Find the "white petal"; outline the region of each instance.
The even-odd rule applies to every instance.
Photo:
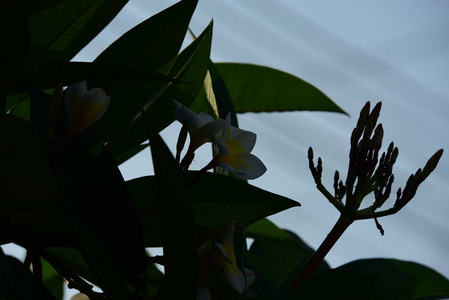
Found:
[[[92,90],[88,93],[79,98],[78,99],[79,110],[79,114],[85,115],[88,119],[89,126],[97,122],[105,113],[110,103],[111,98],[107,96],[102,89],[97,88]]]
[[[223,257],[228,264],[233,264],[233,261],[229,258],[227,253],[226,250],[223,245],[217,242],[216,243],[215,241],[214,246],[218,248],[221,253],[222,253]]]
[[[101,88],[94,88],[87,92],[86,83],[87,82],[83,81],[82,82],[74,83],[67,89],[65,97],[65,103],[69,121],[68,130],[75,134],[94,124],[103,117],[110,103],[111,99]]]
[[[190,132],[190,139],[191,139],[189,147],[191,151],[194,151],[207,142],[214,142],[217,140],[214,134],[221,130],[223,124],[223,120],[217,120],[206,124],[195,130]],[[227,147],[223,148],[223,150],[228,152]]]
[[[231,113],[229,112],[226,117],[225,120],[227,129],[228,128],[232,127],[231,126]]]
[[[175,100],[175,103],[176,109],[174,113],[174,118],[183,124],[188,124],[189,131],[192,131],[198,129],[202,124],[201,119],[198,115],[198,114],[189,109]]]
[[[246,156],[245,162],[247,163],[247,169],[243,177],[244,178],[250,180],[255,179],[261,176],[265,173],[267,169],[266,167],[260,159],[254,155],[250,154],[246,154],[245,156]]]
[[[229,150],[227,146],[220,140],[217,138],[214,139],[215,144],[217,147],[218,151],[218,155],[223,156],[225,156],[229,155]]]
[[[201,135],[209,139],[213,139],[213,138],[217,132],[218,132],[223,128],[224,122],[223,120],[212,120],[214,121],[205,124],[200,128],[198,129],[196,134]]]
[[[229,140],[231,124],[231,115],[229,112],[225,120],[225,125],[224,125],[222,133],[220,138],[225,144]]]
[[[210,115],[203,112],[202,111],[199,115],[200,118],[203,125],[208,123],[214,121],[214,120]]]
[[[181,104],[181,103],[174,99],[173,101],[175,106],[175,110],[176,110],[184,105]]]
[[[254,155],[249,153],[235,153],[237,154],[232,154],[226,157],[225,163],[231,166],[231,169],[227,169],[234,173],[237,176],[244,179],[255,179],[263,175],[267,171],[266,167],[261,160]],[[218,162],[219,166],[221,166],[226,169],[226,168],[222,166],[223,162]]]
[[[256,278],[256,274],[253,270],[245,268],[244,271],[245,271],[245,275],[247,283],[248,288],[249,287],[254,283]]]
[[[240,131],[234,136],[230,139],[228,147],[229,147],[231,152],[233,153],[244,152],[248,153],[252,151],[255,145],[257,136],[255,133],[248,131]]]
[[[236,135],[243,131],[245,131],[241,129],[233,126],[230,126],[229,131],[229,135],[231,139]]]
[[[91,90],[87,92],[88,97],[93,101],[101,102],[106,101],[105,99],[111,97],[108,97],[103,89],[99,88],[92,88]]]
[[[239,177],[243,178],[242,176],[244,175],[246,171],[246,167],[242,164],[238,162],[233,163],[233,165],[228,164],[228,163],[221,160],[217,160],[217,162],[218,166],[226,170],[230,171]]]
[[[110,103],[111,99],[109,96],[107,96],[104,90],[100,88],[95,88],[90,90],[87,94],[80,98],[80,100],[87,102],[92,110],[96,114],[101,114],[101,116],[103,116],[107,109]]]
[[[65,96],[65,100],[66,110],[69,111],[73,110],[74,106],[76,107],[77,105],[77,99],[88,93],[86,83],[84,80],[80,82],[76,82],[72,84],[66,89]]]
[[[236,267],[231,270],[227,268],[224,271],[225,278],[226,278],[228,282],[237,292],[242,293],[246,290],[246,285],[245,278],[242,272]]]

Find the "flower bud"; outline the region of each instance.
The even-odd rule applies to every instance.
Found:
[[[86,85],[86,81],[82,81],[74,83],[67,88],[65,98],[65,103],[68,116],[68,133],[75,134],[91,126],[103,117],[111,100],[109,96],[108,97],[102,88],[94,88],[88,91]]]

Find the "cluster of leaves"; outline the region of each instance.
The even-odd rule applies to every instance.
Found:
[[[62,299],[63,282],[94,299],[158,299],[197,298],[198,247],[213,232],[234,217],[236,225],[234,246],[238,267],[252,269],[257,278],[246,294],[238,294],[231,287],[219,285],[220,297],[224,299],[321,298],[325,297],[357,299],[363,298],[402,299],[435,298],[449,295],[449,283],[444,277],[425,267],[414,263],[389,260],[371,260],[354,262],[333,270],[323,261],[319,272],[294,289],[289,288],[314,252],[292,233],[280,229],[264,217],[300,204],[293,200],[274,194],[228,176],[207,172],[192,186],[187,185],[198,175],[194,171],[181,172],[175,159],[158,133],[174,121],[174,99],[197,112],[211,112],[222,119],[231,112],[233,126],[237,127],[237,113],[247,112],[312,110],[344,112],[315,87],[292,75],[265,67],[245,64],[213,63],[210,59],[213,22],[185,48],[181,49],[197,0],[183,0],[137,25],[104,50],[93,62],[70,62],[72,58],[108,25],[128,1],[70,0],[24,0],[6,2],[1,9],[2,34],[9,46],[2,47],[0,103],[0,244],[15,243],[25,248],[28,253],[24,264],[0,252],[0,299]],[[89,85],[101,86],[112,99],[107,112],[98,123],[68,138],[66,109],[64,105],[55,107],[52,95],[56,94],[58,85],[66,86],[85,79]],[[150,145],[156,175],[124,181],[118,166]],[[163,247],[164,258],[148,256],[147,247]],[[250,249],[246,250],[246,236],[255,240]],[[164,275],[155,266],[155,262],[165,265]],[[101,292],[94,292],[89,282],[101,287]],[[350,291],[343,283],[352,282]]]

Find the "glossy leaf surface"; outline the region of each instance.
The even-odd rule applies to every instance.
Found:
[[[55,299],[62,299],[63,297],[63,280],[59,274],[57,272],[48,262],[43,259],[41,259],[42,269],[42,280],[43,284],[52,295]]]
[[[27,65],[54,62],[69,61],[101,31],[118,13],[128,1],[126,0],[111,1],[101,0],[88,0],[84,1],[74,0],[57,1],[55,5],[49,6],[28,18],[31,38],[31,48],[28,56]]]
[[[299,203],[282,196],[274,194],[251,185],[223,175],[210,173],[205,173],[201,178],[189,191],[191,204],[196,225],[209,228],[218,228],[235,216],[238,226],[243,227],[267,216],[292,207],[299,206]],[[156,195],[150,191],[155,191],[156,185],[155,177],[149,176],[135,179],[127,182],[128,188],[132,194],[138,210],[139,219],[145,233],[146,246],[159,246],[161,237],[156,230],[161,224],[161,217],[160,208],[156,201]],[[198,172],[189,172],[188,181],[194,180]]]
[[[312,85],[290,74],[277,70],[268,67],[248,64],[232,63],[217,63],[215,65],[219,72],[229,92],[237,113],[252,112],[275,112],[307,110],[314,111],[326,111],[344,113],[344,111],[339,107],[321,91]]]

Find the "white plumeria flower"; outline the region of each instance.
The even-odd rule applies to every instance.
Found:
[[[245,277],[238,267],[234,251],[234,242],[235,219],[233,218],[224,225],[217,233],[218,241],[214,242],[211,240],[206,241],[199,249],[199,254],[200,266],[199,270],[200,274],[200,279],[197,297],[197,300],[210,300],[210,293],[206,282],[209,275],[209,270],[211,265],[218,265],[222,270],[224,279],[239,293],[243,293],[246,288],[246,282]]]
[[[174,99],[176,109],[174,113],[175,119],[182,123],[184,128],[189,132],[190,140],[189,148],[188,148],[186,156],[193,155],[194,151],[207,142],[214,140],[215,134],[223,128],[224,124],[224,119],[214,120],[209,114],[203,113],[197,114]],[[179,157],[179,154],[183,147],[185,142],[185,135],[181,132],[178,142],[177,157]]]
[[[86,81],[82,81],[71,84],[67,89],[65,96],[65,103],[68,116],[68,131],[73,134],[77,133],[91,126],[103,117],[109,105],[111,98],[107,96],[103,89],[99,88],[94,88],[88,91],[86,85]]]
[[[231,118],[229,113],[225,121],[225,125],[221,133],[216,136],[217,153],[214,158],[218,166],[222,168],[230,171],[240,178],[247,179],[254,179],[259,177],[265,173],[266,168],[262,161],[254,155],[250,153],[253,150],[257,137],[255,133],[239,129],[230,125]]]
[[[245,268],[244,270],[246,281],[246,287],[245,294],[245,298],[256,298],[258,295],[253,291],[252,291],[250,287],[253,285],[256,279],[256,274],[253,270]]]
[[[235,220],[234,218],[226,224],[224,233],[222,237],[222,243],[215,242],[213,246],[216,246],[222,255],[218,259],[219,263],[218,264],[223,267],[224,276],[228,282],[237,292],[242,293],[246,290],[246,282],[245,277],[238,267],[237,264],[234,249],[234,238]]]

